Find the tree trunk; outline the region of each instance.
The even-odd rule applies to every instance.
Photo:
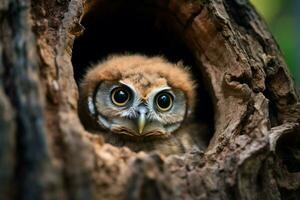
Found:
[[[102,0],[92,1],[72,0],[68,1],[60,0],[3,0],[0,4],[0,163],[0,199],[183,199],[299,199],[300,185],[300,100],[279,48],[262,20],[248,1],[234,0],[143,0],[117,1]],[[214,120],[213,134],[210,139],[208,148],[203,152],[189,152],[183,155],[173,155],[166,157],[154,153],[132,152],[126,148],[117,148],[105,143],[99,135],[94,135],[85,131],[78,118],[77,111],[78,88],[75,79],[83,74],[81,69],[76,69],[73,60],[80,59],[80,53],[74,57],[74,40],[84,32],[84,25],[92,27],[100,26],[97,21],[93,21],[97,16],[107,22],[121,12],[143,14],[142,24],[153,28],[165,41],[171,36],[167,50],[174,56],[177,52],[172,47],[178,43],[188,50],[194,63],[193,69],[198,71],[213,104]],[[77,52],[84,46],[77,44]],[[169,33],[164,38],[162,32]],[[99,28],[107,29],[104,25]]]

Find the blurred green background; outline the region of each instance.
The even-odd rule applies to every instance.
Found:
[[[275,38],[281,49],[284,55],[286,61],[289,67],[291,73],[299,89],[300,86],[300,0],[250,0],[257,10],[263,17],[266,21],[268,25],[270,30]]]

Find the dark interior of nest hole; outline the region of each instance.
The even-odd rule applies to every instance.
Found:
[[[96,63],[111,54],[134,53],[139,53],[151,56],[162,55],[172,62],[183,61],[185,65],[191,66],[194,77],[197,81],[198,88],[197,91],[198,99],[196,109],[196,119],[201,123],[207,124],[209,128],[209,134],[206,135],[207,144],[208,144],[214,132],[214,125],[213,106],[209,94],[204,86],[202,76],[199,67],[195,67],[196,65],[193,56],[180,37],[172,28],[172,22],[165,19],[161,20],[158,16],[158,11],[147,9],[143,6],[139,7],[138,4],[130,5],[131,4],[121,5],[112,5],[112,3],[108,6],[102,5],[98,8],[85,14],[81,22],[85,29],[84,33],[75,40],[72,53],[72,62],[74,69],[74,77],[78,85],[91,64]],[[168,23],[161,23],[165,20]]]
[[[287,133],[280,138],[277,142],[276,152],[282,163],[285,167],[290,173],[295,173],[300,172],[300,140],[299,136],[300,128],[297,128],[297,129],[291,132],[292,133]]]

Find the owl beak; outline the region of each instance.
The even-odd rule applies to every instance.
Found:
[[[145,114],[141,114],[138,119],[138,126],[139,134],[142,134],[146,123]]]
[[[146,120],[147,108],[143,106],[138,109],[139,115],[137,122],[139,134],[142,134],[145,126],[146,124]]]

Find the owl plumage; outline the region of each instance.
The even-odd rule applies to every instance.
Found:
[[[195,86],[191,76],[187,68],[181,63],[174,64],[161,57],[149,57],[141,55],[114,55],[95,65],[88,71],[80,85],[80,97],[78,103],[78,108],[80,119],[87,130],[101,134],[107,142],[119,147],[126,146],[134,151],[157,151],[166,155],[185,152],[194,147],[198,148],[204,145],[200,135],[202,128],[191,122],[195,101]]]

